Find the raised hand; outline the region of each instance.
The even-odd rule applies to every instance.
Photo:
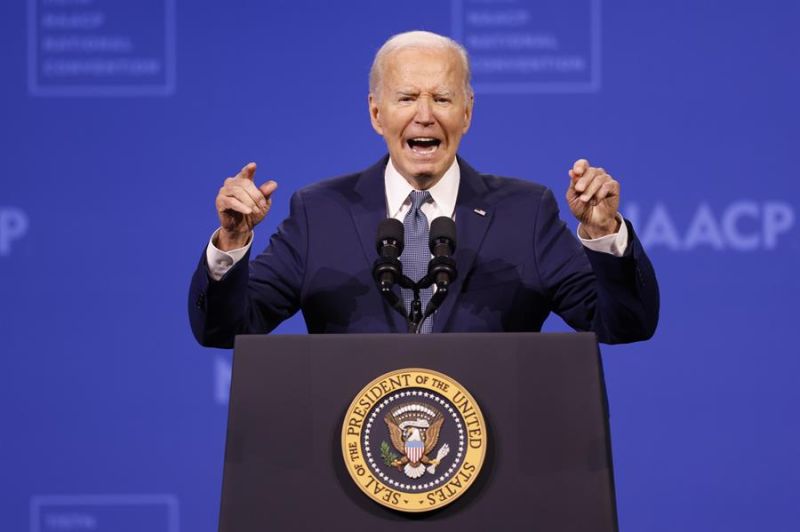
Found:
[[[254,176],[256,169],[256,164],[252,162],[244,166],[237,175],[226,179],[217,196],[215,203],[221,226],[217,241],[215,245],[223,251],[243,247],[247,242],[254,227],[264,219],[271,206],[271,196],[277,187],[277,183],[271,180],[257,187],[254,183]]]
[[[566,194],[566,198],[571,211],[581,224],[582,237],[595,238],[615,233],[619,230],[619,222],[617,216],[620,198],[620,185],[602,168],[592,167],[586,159],[578,159],[568,173],[571,179]]]

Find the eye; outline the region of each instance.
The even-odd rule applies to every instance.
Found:
[[[412,96],[408,95],[403,95],[398,98],[399,103],[400,102],[411,102],[415,99]]]
[[[451,99],[449,97],[445,96],[438,96],[434,98],[434,101],[438,103],[450,103],[451,101]]]

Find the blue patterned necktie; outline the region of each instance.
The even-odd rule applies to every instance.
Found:
[[[429,226],[427,218],[421,209],[422,204],[430,202],[431,198],[429,191],[419,191],[415,190],[410,193],[412,205],[404,220],[405,235],[404,240],[404,248],[401,258],[404,274],[412,280],[416,282],[426,275],[431,256],[429,245]],[[432,287],[420,291],[420,297],[423,313],[434,291]],[[413,291],[409,289],[401,289],[406,309],[410,309],[410,305],[413,300]],[[429,334],[432,330],[432,315],[424,322],[420,332]]]

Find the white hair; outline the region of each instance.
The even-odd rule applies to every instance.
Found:
[[[380,47],[375,56],[369,74],[369,91],[378,99],[382,81],[385,58],[392,52],[407,48],[440,49],[452,50],[456,52],[461,60],[464,71],[464,88],[467,99],[473,95],[473,90],[470,83],[471,77],[471,71],[469,59],[466,49],[456,41],[448,37],[426,31],[411,31],[393,35]]]

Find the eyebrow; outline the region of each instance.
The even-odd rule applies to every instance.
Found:
[[[395,91],[395,95],[402,96],[414,96],[419,95],[421,91],[414,89],[402,89]],[[440,96],[449,97],[453,95],[453,91],[446,89],[441,90],[436,90],[431,93],[434,96]]]

